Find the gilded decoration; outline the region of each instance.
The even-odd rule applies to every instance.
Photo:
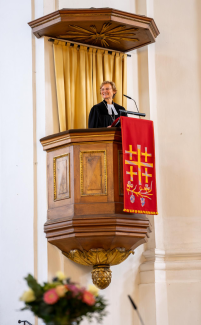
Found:
[[[53,158],[53,174],[54,192],[54,201],[61,199],[70,198],[70,176],[69,178],[70,172],[70,158],[69,160],[70,155],[69,153],[67,154],[65,154],[57,156]],[[58,179],[57,170],[57,162],[63,158],[67,158],[64,160],[66,160],[65,164],[67,164],[66,167],[66,179],[64,179],[64,177],[61,178],[61,181],[59,185],[60,189],[59,193],[57,188],[58,186],[58,182],[57,177]],[[62,171],[64,175],[64,172],[65,171]],[[61,194],[59,195],[57,194]]]
[[[94,24],[89,27],[90,30],[84,28],[76,25],[69,25],[69,27],[74,30],[68,31],[67,31],[65,35],[61,35],[58,37],[69,39],[71,39],[78,42],[85,42],[91,44],[97,44],[97,42],[100,42],[102,47],[109,47],[109,45],[108,41],[119,44],[123,41],[136,42],[140,40],[138,38],[134,38],[132,37],[136,34],[134,32],[138,30],[138,28],[132,28],[126,29],[128,28],[124,25],[120,25],[114,28],[110,29],[112,23],[108,22],[103,24],[100,32],[98,32],[97,28]]]
[[[99,249],[91,249],[88,251],[84,250],[82,251],[75,249],[76,250],[71,250],[69,253],[63,252],[63,254],[76,263],[88,266],[91,265],[117,265],[123,262],[131,253],[133,254],[135,253],[131,250],[125,250],[125,248],[115,248],[111,250],[105,250],[101,248],[97,248]]]
[[[80,154],[80,190],[81,196],[96,195],[107,195],[107,165],[106,154],[106,150],[90,150],[86,151],[81,151]],[[101,163],[101,169],[99,172],[100,175],[103,183],[102,190],[102,192],[100,193],[93,192],[89,190],[89,191],[87,194],[85,187],[87,179],[86,171],[87,167],[84,163],[84,156],[87,156],[87,158],[93,158],[94,156],[94,154],[98,154],[100,159],[102,158],[101,155],[102,153],[103,155],[103,160]]]
[[[63,252],[64,255],[76,263],[81,264],[86,266],[93,265],[92,275],[92,279],[94,284],[101,289],[105,289],[110,284],[112,275],[111,274],[110,266],[117,265],[121,263],[128,258],[129,255],[135,253],[131,250],[127,250],[124,248],[115,248],[111,250],[105,250],[101,248],[96,249],[91,249],[88,251],[85,250],[81,251],[76,249],[69,252]]]
[[[94,266],[92,272],[92,278],[93,284],[97,286],[98,288],[103,290],[104,289],[108,287],[110,285],[112,276],[112,272],[109,267],[105,266]]]

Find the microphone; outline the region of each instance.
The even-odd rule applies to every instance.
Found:
[[[122,95],[126,97],[129,99],[133,100],[137,109],[138,114],[139,112],[139,110],[135,100],[132,98],[124,94]]]
[[[133,307],[136,311],[140,320],[141,324],[144,325],[145,325],[138,310],[136,305],[130,295],[128,295],[128,297]]]
[[[132,98],[124,94],[122,95],[126,97],[128,97],[126,98],[132,99]]]

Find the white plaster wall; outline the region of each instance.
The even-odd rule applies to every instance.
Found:
[[[150,117],[154,120],[156,140],[156,152],[159,216],[154,217],[155,231],[155,239],[147,245],[147,250],[144,254],[146,261],[140,266],[140,304],[146,324],[171,324],[200,324],[201,316],[199,307],[201,292],[201,253],[200,240],[201,218],[199,206],[201,187],[201,175],[200,171],[201,157],[200,117],[201,101],[200,91],[201,79],[201,65],[200,60],[201,40],[199,35],[200,23],[198,15],[201,5],[200,1],[169,1],[147,0],[147,15],[154,18],[161,33],[156,42],[148,47],[148,65],[150,108]],[[145,295],[150,296],[145,304]],[[144,84],[145,89],[148,87]]]
[[[25,288],[25,282],[22,278],[29,273],[34,273],[34,249],[33,232],[34,210],[34,189],[33,185],[34,181],[33,168],[33,117],[32,94],[32,40],[31,31],[27,23],[31,18],[31,2],[23,0],[19,2],[14,1],[10,2],[0,2],[1,20],[0,18],[1,42],[0,65],[0,90],[1,94],[0,123],[0,199],[0,257],[1,261],[0,272],[1,285],[0,286],[0,324],[4,325],[17,324],[18,319],[26,318],[33,322],[33,316],[26,311],[23,315],[19,310],[22,305],[18,300]]]
[[[58,132],[57,116],[55,112],[56,104],[56,98],[53,80],[52,49],[45,38],[39,40],[34,37],[27,23],[33,19],[43,16],[48,6],[51,12],[56,9],[54,1],[37,1],[21,1],[20,4],[15,1],[0,3],[0,11],[5,13],[1,15],[0,28],[4,32],[1,38],[3,46],[0,55],[0,88],[1,94],[0,127],[0,219],[1,224],[0,241],[1,264],[0,271],[1,282],[0,299],[0,323],[5,325],[16,324],[19,319],[26,319],[33,324],[35,318],[28,312],[19,311],[24,305],[18,300],[23,291],[27,289],[24,278],[28,273],[34,274],[41,281],[47,280],[48,271],[47,258],[47,242],[43,230],[43,226],[46,220],[47,208],[46,175],[46,154],[42,149],[39,139],[47,134]]]
[[[200,114],[201,102],[200,90],[201,80],[200,57],[200,50],[201,42],[199,30],[199,19],[198,15],[199,7],[199,1],[195,0],[191,1],[186,0],[177,2],[153,1],[154,11],[154,17],[160,27],[161,35],[155,45],[155,74],[157,110],[158,137],[159,139],[159,168],[161,177],[160,184],[160,195],[162,202],[162,213],[164,217],[200,217],[200,211],[198,203],[200,197],[201,187],[201,173],[199,168],[201,160],[201,132],[200,128],[201,118]],[[162,18],[162,9],[166,14],[166,19]],[[186,28],[187,21],[190,22]]]
[[[1,30],[6,30],[1,36],[2,50],[0,54],[1,69],[0,80],[1,102],[0,137],[0,204],[1,230],[0,243],[1,255],[0,325],[14,324],[21,318],[34,322],[33,317],[28,313],[17,311],[21,306],[17,299],[25,288],[23,277],[29,272],[33,274],[41,281],[51,277],[59,269],[84,285],[91,282],[91,268],[79,266],[63,257],[57,248],[47,244],[43,230],[43,226],[46,220],[47,200],[46,179],[46,154],[39,143],[40,138],[58,131],[58,119],[56,111],[56,97],[54,85],[54,76],[52,46],[46,38],[38,39],[32,36],[27,22],[61,8],[70,8],[111,7],[125,11],[147,15],[154,18],[161,33],[157,39],[156,43],[132,53],[132,58],[128,58],[128,93],[135,98],[141,111],[146,112],[148,117],[154,120],[156,140],[157,178],[159,205],[159,215],[153,218],[154,231],[145,250],[144,245],[137,248],[134,256],[129,257],[123,264],[112,268],[113,274],[112,284],[103,293],[109,301],[108,315],[103,325],[139,324],[137,316],[133,311],[127,298],[127,294],[131,295],[138,304],[146,325],[171,325],[182,324],[187,325],[191,322],[197,325],[201,323],[200,305],[201,289],[200,285],[201,267],[201,250],[200,237],[201,221],[199,207],[201,177],[200,168],[201,157],[200,116],[201,97],[200,93],[201,77],[201,40],[199,34],[201,27],[199,16],[201,8],[200,0],[180,0],[176,1],[150,0],[105,1],[36,0],[31,2],[23,0],[19,3],[13,1],[0,3],[0,11],[5,13],[9,11],[9,25],[7,21],[7,15],[2,15],[0,22]],[[133,102],[128,102],[128,109],[132,110]]]
[[[81,1],[83,0],[77,0],[73,2],[69,0],[58,0],[58,9],[69,8],[107,8],[105,7],[114,8],[120,10],[129,12],[134,13],[135,11],[135,1],[129,0],[119,1],[121,0],[110,0],[110,2],[109,2],[106,0],[95,0],[97,1],[91,0],[87,0]]]

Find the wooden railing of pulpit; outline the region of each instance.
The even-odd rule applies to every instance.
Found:
[[[47,155],[48,208],[46,221],[44,228],[48,242],[59,248],[65,256],[77,263],[84,265],[93,265],[92,278],[95,285],[104,290],[111,282],[111,273],[110,266],[120,264],[133,252],[135,248],[147,241],[151,228],[148,218],[144,215],[132,214],[123,212],[123,168],[121,130],[117,128],[100,128],[95,129],[71,130],[45,137],[40,140]]]

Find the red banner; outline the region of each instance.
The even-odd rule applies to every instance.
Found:
[[[124,212],[143,214],[158,214],[157,209],[156,181],[155,174],[155,158],[154,135],[153,122],[148,120],[124,117],[121,117],[122,140],[123,160],[123,169],[124,191]]]

